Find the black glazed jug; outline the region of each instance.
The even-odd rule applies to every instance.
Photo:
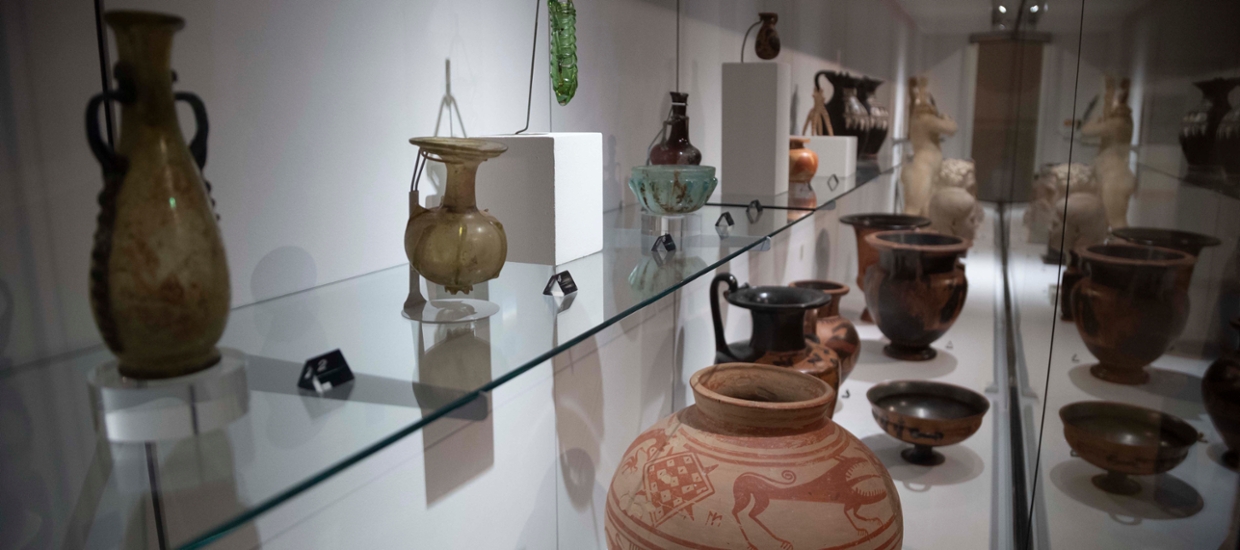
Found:
[[[719,273],[711,283],[711,307],[716,343],[716,363],[745,362],[787,367],[825,380],[834,390],[839,391],[841,361],[835,351],[810,338],[805,333],[807,315],[815,315],[816,310],[832,301],[832,296],[813,289],[776,286],[752,287],[740,284],[731,273]],[[749,341],[728,344],[724,335],[719,298],[719,288],[722,283],[728,285],[724,297],[730,304],[750,310],[752,317],[752,332]],[[834,403],[829,410],[834,411]]]

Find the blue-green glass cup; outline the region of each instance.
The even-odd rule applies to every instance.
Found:
[[[659,215],[679,215],[691,213],[701,208],[712,194],[718,184],[714,167],[693,165],[648,165],[633,167],[629,186],[643,208],[648,212]]]

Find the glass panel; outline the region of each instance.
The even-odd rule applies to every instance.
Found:
[[[1076,67],[1077,77],[1056,88],[1048,122],[1040,134],[1043,153],[1058,149],[1068,156],[1042,157],[1044,162],[1080,162],[1093,177],[1074,179],[1052,214],[1069,222],[1065,237],[1051,233],[1051,247],[1077,253],[1058,265],[1042,265],[1037,256],[1046,249],[1013,238],[1011,277],[1017,290],[1027,392],[1022,400],[1032,417],[1030,440],[1039,445],[1030,470],[1033,490],[1032,531],[1023,544],[1035,548],[1234,547],[1237,477],[1223,457],[1227,449],[1219,424],[1238,397],[1206,372],[1223,373],[1236,338],[1228,323],[1237,311],[1235,267],[1240,206],[1225,167],[1240,151],[1229,147],[1218,121],[1235,101],[1234,80],[1240,73],[1240,39],[1233,30],[1240,17],[1240,6],[1233,2],[1110,2],[1089,0],[1062,7],[1082,13],[1077,54],[1063,59]]]
[[[786,210],[787,194],[760,199],[764,208],[706,206],[694,215],[665,219],[644,214],[636,205],[606,212],[604,251],[558,266],[508,262],[498,278],[477,286],[471,296],[501,305],[500,314],[469,324],[430,325],[404,319],[400,313],[410,291],[411,271],[403,265],[232,310],[221,346],[243,353],[248,384],[248,413],[222,430],[180,442],[99,443],[93,458],[90,444],[96,431],[87,401],[77,401],[67,408],[47,405],[91,392],[87,377],[112,355],[101,347],[6,370],[0,378],[0,394],[7,395],[5,410],[28,423],[60,425],[57,439],[82,443],[60,446],[43,441],[53,434],[32,433],[35,452],[3,458],[15,468],[42,472],[45,479],[85,488],[75,501],[51,502],[51,510],[72,514],[54,520],[66,528],[57,535],[95,547],[144,540],[180,545],[213,539],[439,418],[483,419],[488,414],[484,395],[592,335],[748,251],[819,210],[835,209],[833,202],[864,186],[890,187],[896,172],[873,169],[835,182],[818,177],[812,184],[817,203]],[[354,372],[355,381],[319,396],[296,385],[306,360],[337,348]],[[550,276],[568,270],[579,290],[561,298],[541,294]],[[180,518],[177,494],[200,495],[212,492],[211,505]],[[132,516],[132,510],[150,510],[150,498],[161,498],[167,522]],[[666,231],[674,237],[675,252],[651,252],[656,238]],[[427,298],[450,297],[441,286],[413,279]],[[727,211],[735,223],[726,237],[720,237],[713,224]],[[202,473],[204,467],[224,478]]]

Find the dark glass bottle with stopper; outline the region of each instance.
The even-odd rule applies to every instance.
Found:
[[[660,165],[700,165],[702,157],[701,152],[690,142],[688,125],[689,119],[686,113],[688,93],[671,92],[672,104],[672,111],[668,119],[664,122],[666,133],[665,139],[651,149],[649,157],[651,164]]]

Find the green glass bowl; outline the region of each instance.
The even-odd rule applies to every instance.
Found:
[[[648,212],[659,215],[675,215],[686,214],[696,211],[702,207],[714,191],[718,183],[714,167],[693,165],[648,165],[633,167],[629,185],[641,206]]]

